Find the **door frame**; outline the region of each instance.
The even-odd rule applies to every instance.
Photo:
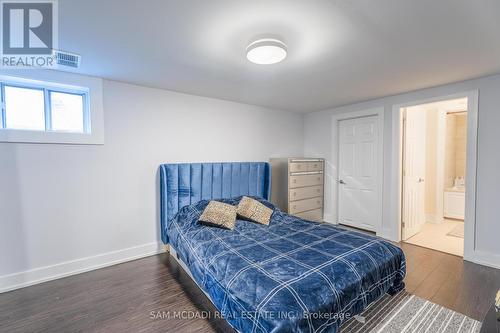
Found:
[[[467,122],[467,143],[466,166],[466,191],[465,198],[464,241],[464,254],[463,258],[466,260],[477,262],[475,258],[476,240],[476,196],[477,154],[478,116],[479,90],[472,90],[459,93],[418,100],[401,104],[393,105],[392,112],[392,159],[391,163],[393,172],[391,176],[391,188],[393,189],[391,197],[391,215],[393,236],[391,238],[395,241],[400,242],[402,229],[401,203],[402,197],[402,150],[403,118],[401,112],[402,108],[446,100],[468,97]]]
[[[377,186],[376,186],[378,198],[377,209],[377,215],[375,229],[376,234],[379,234],[381,230],[383,217],[383,194],[384,172],[384,113],[385,109],[384,106],[357,111],[332,115],[332,138],[333,142],[332,146],[333,150],[332,155],[332,165],[329,169],[333,170],[333,174],[331,179],[333,200],[334,206],[332,219],[334,224],[338,224],[339,192],[339,188],[338,184],[339,178],[339,146],[340,142],[339,138],[339,125],[340,121],[367,117],[373,116],[377,116],[378,136],[377,154],[376,152],[378,170],[377,179]]]

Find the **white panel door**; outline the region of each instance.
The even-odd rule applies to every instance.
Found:
[[[380,212],[377,206],[379,193],[377,193],[378,185],[378,145],[379,133],[377,116],[359,118],[339,121],[339,195],[338,209],[339,223],[367,230],[375,231],[378,216]]]
[[[426,111],[409,108],[405,112],[404,118],[403,147],[403,178],[402,223],[402,239],[406,240],[420,231],[425,221],[425,188],[424,184],[425,170],[425,159],[426,149],[425,145],[426,131]]]

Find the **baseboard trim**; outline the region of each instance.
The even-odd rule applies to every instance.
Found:
[[[154,242],[146,244],[119,250],[97,255],[60,263],[2,276],[0,276],[0,293],[6,292],[53,280],[90,271],[114,265],[125,262],[142,258],[160,253],[166,251],[161,243]]]
[[[337,224],[334,220],[332,215],[330,214],[328,214],[324,213],[323,220],[323,222],[326,222],[332,224]]]
[[[385,239],[388,240],[395,242],[397,242],[397,240],[393,240],[395,239],[390,235],[392,235],[391,230],[392,229],[384,228],[379,228],[376,233],[377,236]]]
[[[464,260],[466,260],[477,264],[486,266],[498,269],[500,269],[500,255],[482,251],[475,250],[471,256],[464,257]]]

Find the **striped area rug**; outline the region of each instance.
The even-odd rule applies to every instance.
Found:
[[[379,300],[368,307],[361,316],[365,319],[364,325],[354,318],[346,322],[342,327],[340,333],[354,333],[381,332],[386,333],[395,332],[424,332],[441,333],[480,332],[481,323],[466,316],[431,302],[410,294],[408,294],[405,290],[392,297],[387,294]]]

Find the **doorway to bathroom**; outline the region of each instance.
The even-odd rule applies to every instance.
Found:
[[[464,255],[464,227],[466,194],[467,128],[468,97],[464,97],[411,106],[401,108],[401,115],[403,119],[401,149],[402,154],[401,221],[401,238],[405,242],[460,256]]]

